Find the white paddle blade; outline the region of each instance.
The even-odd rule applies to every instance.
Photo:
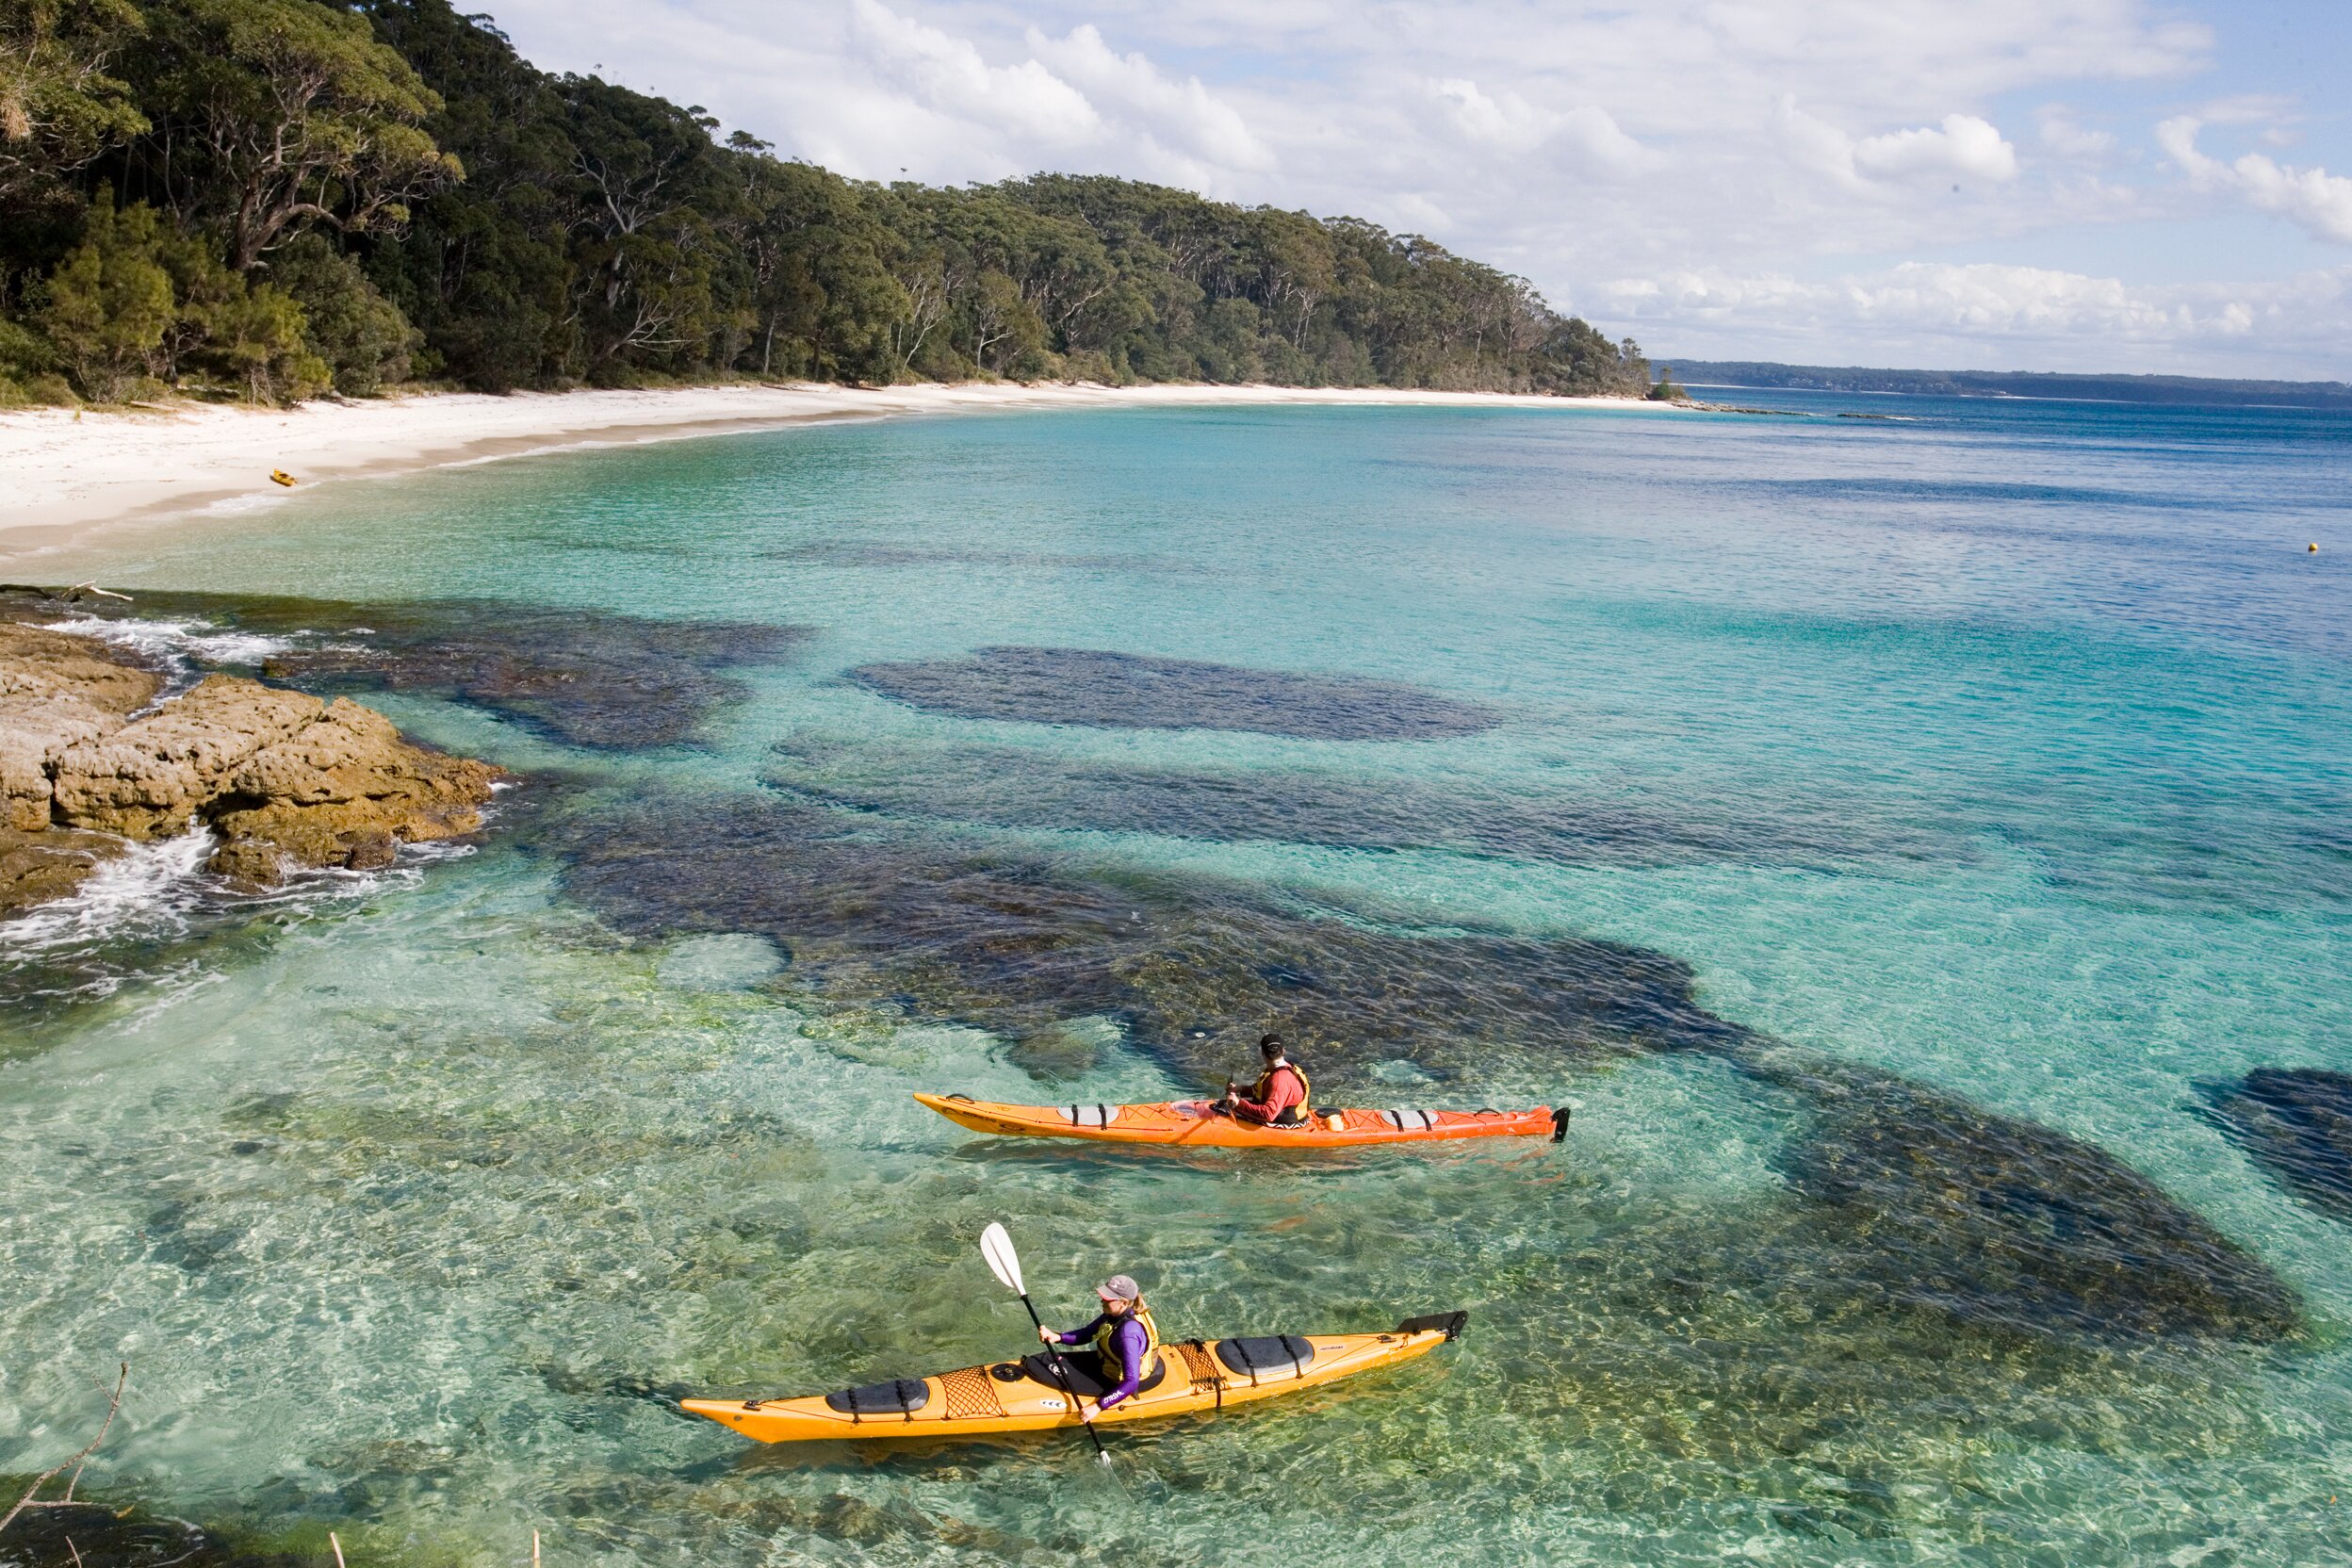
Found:
[[[984,1231],[980,1244],[984,1257],[997,1279],[1016,1295],[1026,1295],[1020,1261],[1005,1228],[999,1222],[990,1222]]]

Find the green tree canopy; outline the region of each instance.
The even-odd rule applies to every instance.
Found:
[[[0,0],[0,213],[62,187],[64,181],[108,149],[149,129],[128,84],[108,74],[109,62],[142,28],[142,18],[127,0]]]
[[[419,126],[445,105],[396,50],[377,41],[366,20],[312,0],[150,0],[145,41],[134,57],[158,134],[143,171],[181,221],[215,227],[224,237],[232,268],[249,271],[299,223],[324,224],[354,236],[403,223],[412,199],[463,176],[463,167]]]
[[[487,390],[736,376],[865,381],[990,377],[1394,385],[1565,393],[1647,391],[1640,351],[1551,308],[1526,281],[1364,220],[1211,202],[1189,191],[1109,177],[1048,174],[962,189],[849,181],[738,131],[721,140],[708,113],[590,76],[550,76],[521,59],[496,27],[440,0],[0,0],[0,211],[40,196],[48,217],[0,226],[0,398],[61,367],[87,396],[116,396],[145,377],[281,399],[324,384],[361,396],[416,372]]]

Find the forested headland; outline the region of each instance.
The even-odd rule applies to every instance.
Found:
[[[760,378],[868,383],[988,378],[1399,386],[1588,394],[1645,392],[1648,372],[1636,346],[1554,312],[1527,281],[1362,220],[1216,203],[1184,190],[1106,177],[1051,175],[957,188],[854,181],[776,152],[704,113],[589,76],[547,74],[521,58],[490,21],[431,0],[0,0],[0,401],[120,401],[166,392],[275,402],[422,383],[492,391]]]

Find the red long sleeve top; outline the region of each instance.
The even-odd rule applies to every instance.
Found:
[[[1232,1102],[1236,1114],[1250,1120],[1270,1123],[1291,1107],[1300,1106],[1304,1098],[1304,1086],[1296,1069],[1285,1062],[1273,1070],[1272,1079],[1264,1101],[1253,1100],[1237,1091]]]

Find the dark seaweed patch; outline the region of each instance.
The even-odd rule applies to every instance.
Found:
[[[1482,732],[1500,721],[1492,709],[1413,686],[1355,677],[1313,676],[1100,650],[992,645],[963,659],[868,664],[847,672],[849,679],[875,693],[929,711],[963,717],[1119,728],[1198,728],[1259,732],[1322,740],[1423,740]]]
[[[490,604],[446,608],[447,618],[420,638],[379,634],[359,645],[291,651],[270,662],[267,674],[313,684],[341,682],[446,692],[463,700],[525,720],[571,743],[604,748],[635,748],[676,743],[692,738],[714,707],[744,695],[745,687],[717,670],[782,661],[808,635],[804,629],[743,623],[671,623],[595,612],[559,611]]]
[[[1801,1534],[1906,1530],[1919,1521],[1909,1504],[1889,1511],[1886,1488],[1917,1497],[1920,1479],[1974,1484],[1968,1457],[2012,1446],[2154,1455],[2260,1439],[2272,1417],[2233,1357],[2183,1354],[2173,1341],[2040,1333],[1897,1298],[1854,1269],[1876,1238],[1846,1234],[1847,1211],[1756,1196],[1699,1208],[1594,1178],[1576,1193],[1579,1221],[1512,1267],[1509,1289],[1485,1291],[1473,1331],[1518,1349],[1511,1374],[1469,1396],[1592,1456],[1599,1471],[1578,1490],[1632,1511],[1677,1511],[1679,1494],[1764,1508],[1774,1524]],[[1437,1236],[1459,1220],[1440,1207],[1442,1188],[1416,1219]],[[1345,1230],[1302,1228],[1298,1244],[1323,1252]],[[1875,1277],[1897,1271],[1892,1259],[1872,1266]]]
[[[1441,1072],[1468,1069],[1494,1050],[1534,1049],[1581,1059],[1715,1042],[1729,1029],[1691,1003],[1688,970],[1672,959],[1607,942],[1494,934],[1409,935],[1339,914],[1314,914],[1250,889],[1201,879],[1120,879],[1060,865],[867,831],[832,814],[772,800],[743,799],[717,806],[667,801],[574,824],[563,830],[569,889],[624,927],[644,934],[744,930],[773,937],[793,953],[799,978],[840,998],[892,1004],[973,1023],[1019,1040],[1060,1031],[1078,1017],[1115,1017],[1137,1043],[1209,1083],[1250,1057],[1249,1042],[1269,1026],[1312,1042],[1317,1069],[1334,1087],[1359,1081],[1373,1064],[1405,1055]]]
[[[2106,1335],[2213,1334],[2263,1343],[2294,1331],[2300,1313],[2294,1293],[2263,1264],[2112,1154],[2050,1129],[1986,1111],[1882,1071],[1756,1041],[1733,1053],[1733,1060],[1759,1078],[1801,1094],[1810,1104],[1815,1125],[1788,1147],[1780,1167],[1798,1191],[1837,1217],[1828,1235],[1849,1237],[1854,1271],[1903,1301],[1943,1308],[1963,1318],[2029,1329],[2057,1329]]]
[[[1564,864],[1667,864],[1707,859],[1755,859],[1775,864],[1831,865],[1868,854],[1929,858],[1937,847],[1927,834],[1891,829],[1875,831],[1868,842],[1825,809],[1813,821],[1706,821],[1604,803],[1534,799],[1498,792],[1294,770],[1222,774],[1086,764],[1021,746],[929,749],[831,746],[797,741],[779,744],[765,781],[808,800],[862,810],[1013,827],[1134,832],[1223,841],[1269,841],[1367,850],[1427,849]]]
[[[657,620],[609,612],[465,600],[365,603],[182,592],[142,593],[129,605],[68,590],[0,589],[0,614],[85,613],[110,617],[197,617],[213,624],[280,635],[305,633],[326,642],[282,653],[265,665],[265,675],[316,688],[416,690],[442,693],[527,722],[570,743],[605,748],[652,747],[690,740],[715,707],[744,695],[744,686],[723,670],[784,661],[808,638],[807,628],[749,623]]]
[[[2337,1219],[2352,1222],[2352,1074],[2315,1069],[2260,1069],[2232,1085],[2203,1086],[2215,1122],[2283,1188]]]

